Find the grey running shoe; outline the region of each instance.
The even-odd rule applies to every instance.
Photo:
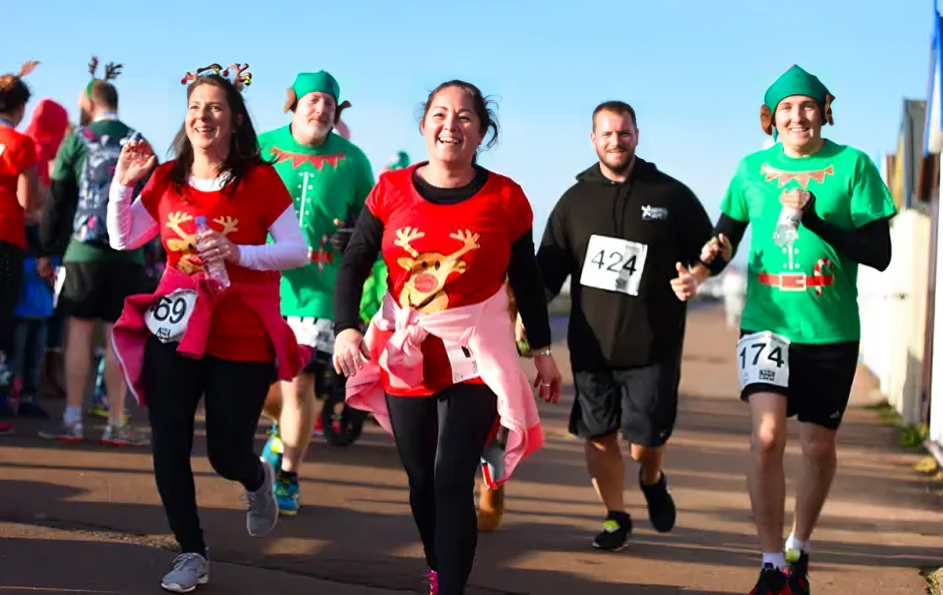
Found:
[[[247,525],[248,533],[252,536],[260,536],[264,535],[273,529],[278,519],[278,507],[274,491],[275,475],[274,469],[268,461],[260,457],[264,471],[264,483],[256,492],[245,491],[245,497],[247,504]]]
[[[174,568],[164,576],[160,586],[167,591],[178,593],[187,593],[195,590],[197,586],[208,583],[209,577],[209,563],[205,557],[196,553],[185,553],[178,556],[174,561]]]
[[[68,425],[64,422],[60,422],[50,430],[43,430],[39,432],[39,437],[50,440],[59,440],[67,442],[81,442],[84,438],[83,427],[81,422],[76,422]]]
[[[145,446],[150,444],[148,439],[139,435],[129,423],[119,426],[109,423],[104,432],[101,441],[102,444],[108,446]]]

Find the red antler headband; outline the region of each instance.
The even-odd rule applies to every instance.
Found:
[[[208,74],[213,74],[224,77],[229,77],[231,71],[235,72],[232,81],[235,86],[240,89],[244,86],[250,86],[252,81],[252,74],[246,71],[249,67],[248,63],[244,64],[234,63],[224,70],[219,63],[213,63],[208,66],[197,69],[195,74],[188,71],[181,80],[181,84],[185,85],[189,82],[195,81],[200,76]]]
[[[27,62],[23,64],[18,75],[17,75],[20,79],[31,73],[40,62],[33,60]]]

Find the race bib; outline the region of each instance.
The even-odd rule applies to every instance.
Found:
[[[305,345],[332,356],[335,338],[333,328],[333,323],[330,319],[309,317],[287,317],[287,323],[293,331],[299,344]]]
[[[145,313],[145,323],[152,334],[163,342],[177,342],[181,339],[185,332],[197,298],[196,291],[189,289],[180,289],[157,299]]]
[[[458,344],[443,340],[451,366],[453,383],[460,383],[479,376],[477,363],[470,351],[466,348]]]
[[[648,245],[599,235],[592,235],[589,240],[581,276],[580,283],[585,286],[637,296],[646,260]]]
[[[739,340],[737,346],[737,361],[740,390],[751,384],[762,383],[788,388],[789,382],[789,355],[790,341],[786,338],[767,331],[746,335]]]

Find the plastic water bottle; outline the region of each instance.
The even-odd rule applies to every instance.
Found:
[[[226,269],[225,264],[221,259],[216,261],[204,262],[204,268],[208,277],[214,280],[218,283],[220,290],[224,290],[230,286],[230,280]],[[210,229],[205,216],[199,216],[195,218],[198,238],[202,238],[203,234]],[[198,239],[197,246],[198,250],[202,250],[204,247],[202,239]]]
[[[792,245],[798,237],[798,228],[802,215],[801,209],[783,206],[773,235],[773,239],[776,244],[781,247]]]

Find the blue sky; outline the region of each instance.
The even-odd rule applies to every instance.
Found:
[[[286,90],[297,72],[327,69],[339,79],[342,98],[354,104],[345,114],[353,140],[364,149],[377,170],[398,150],[405,149],[414,161],[427,156],[414,113],[428,91],[451,77],[466,79],[499,99],[503,139],[480,162],[521,182],[535,208],[535,234],[541,234],[550,209],[578,172],[597,161],[589,139],[592,108],[608,98],[629,101],[638,111],[640,138],[638,154],[692,187],[713,218],[737,160],[765,142],[757,117],[765,88],[795,62],[820,77],[838,99],[833,103],[836,123],[825,135],[876,156],[895,149],[903,98],[926,98],[933,0],[827,0],[820,3],[770,2],[755,0],[632,0],[573,2],[515,0],[448,3],[422,1],[261,3],[236,0],[215,4],[169,0],[159,4],[99,0],[80,10],[73,1],[19,2],[4,8],[5,32],[0,38],[0,71],[14,71],[28,58],[43,62],[28,79],[36,97],[52,97],[65,105],[75,119],[77,94],[88,83],[87,64],[92,54],[125,65],[118,82],[122,119],[143,132],[163,155],[185,112],[185,89],[179,82],[185,72],[210,63],[249,62],[254,82],[245,94],[259,132],[288,123],[289,117],[281,112]]]

